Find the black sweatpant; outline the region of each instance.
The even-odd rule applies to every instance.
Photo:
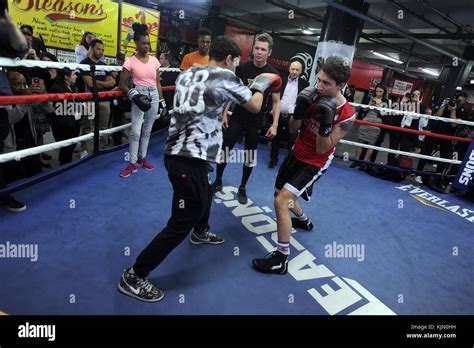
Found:
[[[409,133],[403,133],[400,131],[393,130],[389,130],[389,145],[390,149],[398,150],[405,152],[411,152],[413,148],[418,145],[417,139],[418,135]],[[398,166],[397,155],[390,153],[388,155],[388,164],[392,166]]]
[[[440,157],[445,158],[451,159],[453,154],[453,148],[452,141],[438,138],[430,137],[426,136],[423,145],[422,150],[422,154],[425,155],[431,156],[432,152],[439,146],[440,152]],[[427,163],[427,159],[420,159],[418,163],[417,170],[419,171],[423,171],[426,163]],[[447,163],[441,162],[437,162],[437,168],[436,173],[442,173]]]
[[[10,129],[8,114],[7,110],[1,107],[0,108],[0,154],[3,153],[4,147],[4,141],[7,137],[9,133]]]
[[[198,234],[204,232],[208,227],[208,222],[211,208],[213,191],[209,182],[207,162],[197,159],[193,159],[176,156],[165,156],[164,164],[167,170],[169,179],[173,187],[172,214],[166,226],[149,244],[139,255],[133,268],[139,277],[145,277],[163,261],[174,248],[184,240],[192,229]]]
[[[111,102],[111,126],[113,127],[117,127],[121,125],[122,125],[122,121],[124,113],[122,109],[119,105],[115,105]],[[113,142],[113,146],[118,146],[122,144],[122,131],[120,131],[112,134]]]
[[[236,116],[231,116],[229,124],[229,128],[225,131],[223,141],[223,147],[222,145],[223,154],[229,154],[242,134],[245,136],[246,164],[249,160],[248,157],[251,151],[256,151],[260,135],[261,125],[256,122],[250,122],[238,119]],[[247,166],[244,163],[241,185],[245,186],[252,171],[253,167]],[[217,179],[221,179],[226,166],[225,159],[224,157],[221,163],[217,165]]]
[[[276,136],[272,139],[271,154],[271,160],[277,161],[278,159],[280,148],[280,144],[282,140],[287,140],[287,149],[290,150],[293,146],[295,141],[296,135],[290,133],[289,128],[289,122],[290,116],[286,117],[280,117]]]
[[[80,123],[76,122],[73,126],[62,125],[53,118],[52,127],[51,125],[53,135],[56,141],[61,141],[73,138],[78,137],[80,133],[81,127]],[[66,164],[72,161],[73,154],[76,144],[71,145],[66,147],[61,148],[59,152],[59,161],[60,165]]]
[[[24,175],[17,177],[17,180],[32,177],[42,172],[42,165],[40,155],[33,155],[26,157],[22,158],[20,161],[24,169]],[[33,137],[31,133],[27,133],[24,138],[17,137],[16,141],[17,147],[17,151],[30,148],[37,146],[36,141]]]
[[[6,109],[0,107],[0,154],[2,154],[4,150],[4,141],[7,137],[10,129],[9,126],[8,114]],[[2,189],[6,187],[6,183],[5,179],[3,175],[3,167],[1,163],[0,164],[0,189]]]

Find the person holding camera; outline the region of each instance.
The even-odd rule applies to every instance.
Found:
[[[447,118],[454,120],[459,119],[468,119],[470,113],[464,107],[467,97],[467,92],[460,92],[453,98],[446,98],[439,109],[436,113],[436,116]],[[434,150],[439,147],[441,158],[452,158],[453,154],[453,145],[451,140],[430,137],[426,137],[422,152],[423,155],[431,155]],[[458,124],[436,120],[430,120],[426,129],[434,133],[454,136]],[[437,173],[443,173],[446,165],[442,162],[438,162],[436,170]],[[423,171],[426,163],[426,159],[420,159],[417,168],[418,171]]]

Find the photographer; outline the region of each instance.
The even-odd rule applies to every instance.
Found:
[[[28,51],[28,44],[25,38],[22,34],[15,26],[11,17],[6,9],[6,0],[0,0],[0,57],[17,58],[23,58]],[[0,105],[0,154],[7,152],[5,146],[5,142],[8,137],[11,128],[9,119],[8,110],[9,106],[4,106]],[[19,212],[26,209],[26,205],[16,200],[10,195],[4,195],[0,197],[0,206],[12,211]],[[12,95],[11,88],[4,69],[0,68],[0,95]],[[5,164],[0,162],[0,190],[6,187],[6,181],[4,177],[5,172],[4,170]]]
[[[38,56],[39,56],[47,52],[46,47],[40,35],[40,38],[32,36],[34,35],[34,31],[32,26],[30,25],[25,24],[20,27],[20,31],[22,32],[26,39],[28,43],[28,45],[30,49],[28,55],[29,56],[31,56],[26,59],[32,59],[37,60]]]
[[[467,97],[467,92],[458,92],[454,98],[446,98],[439,109],[436,113],[436,116],[454,119],[452,120],[461,119],[467,120],[469,117],[468,111],[464,107]],[[426,137],[422,152],[423,155],[431,155],[433,151],[439,146],[441,158],[452,158],[453,154],[453,146],[452,141],[433,137]],[[426,129],[434,133],[453,136],[455,133],[458,125],[454,123],[440,121],[430,120]],[[439,173],[443,173],[446,164],[442,162],[438,162],[436,172]],[[420,159],[417,169],[419,171],[423,171],[427,160]]]

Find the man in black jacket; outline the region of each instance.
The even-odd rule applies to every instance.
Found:
[[[292,149],[296,135],[292,135],[288,130],[288,122],[293,113],[296,98],[300,91],[309,86],[308,82],[301,77],[303,66],[301,62],[295,59],[290,65],[288,79],[283,81],[282,88],[280,92],[281,102],[281,110],[277,133],[272,142],[270,161],[268,167],[270,168],[274,168],[278,162],[278,158],[281,140],[287,138],[288,150]]]

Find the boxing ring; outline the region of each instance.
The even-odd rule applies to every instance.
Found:
[[[247,186],[248,203],[240,206],[236,197],[242,164],[228,164],[223,181],[223,190],[215,195],[210,220],[211,228],[226,238],[224,245],[192,245],[185,239],[150,276],[150,280],[166,293],[165,299],[157,304],[143,303],[122,295],[116,289],[123,267],[132,264],[139,252],[166,223],[171,209],[172,188],[163,165],[164,146],[168,132],[163,130],[151,136],[148,159],[157,166],[153,173],[142,170],[126,179],[118,177],[128,145],[102,151],[66,166],[14,184],[6,189],[28,205],[28,210],[16,214],[0,209],[0,242],[5,254],[0,259],[0,311],[13,315],[28,314],[144,314],[148,315],[253,314],[286,315],[410,315],[414,314],[445,315],[471,314],[474,310],[472,292],[474,257],[474,205],[461,196],[454,194],[443,195],[427,188],[381,180],[349,167],[347,160],[335,160],[325,175],[314,187],[313,200],[301,205],[316,227],[312,231],[293,231],[289,261],[289,274],[285,276],[265,275],[252,270],[251,259],[273,249],[276,238],[276,224],[273,203],[273,186],[278,170],[265,167],[270,152],[267,146],[259,144],[256,167]],[[84,140],[80,137],[0,156],[1,163]],[[19,97],[1,97],[0,104],[19,104]],[[12,256],[12,246],[24,246],[24,257]],[[430,157],[430,160],[457,164],[461,161]],[[343,139],[344,145],[365,145]],[[58,67],[56,63],[44,62],[45,67]],[[101,132],[110,134],[117,128]],[[389,151],[376,146],[377,151]]]

